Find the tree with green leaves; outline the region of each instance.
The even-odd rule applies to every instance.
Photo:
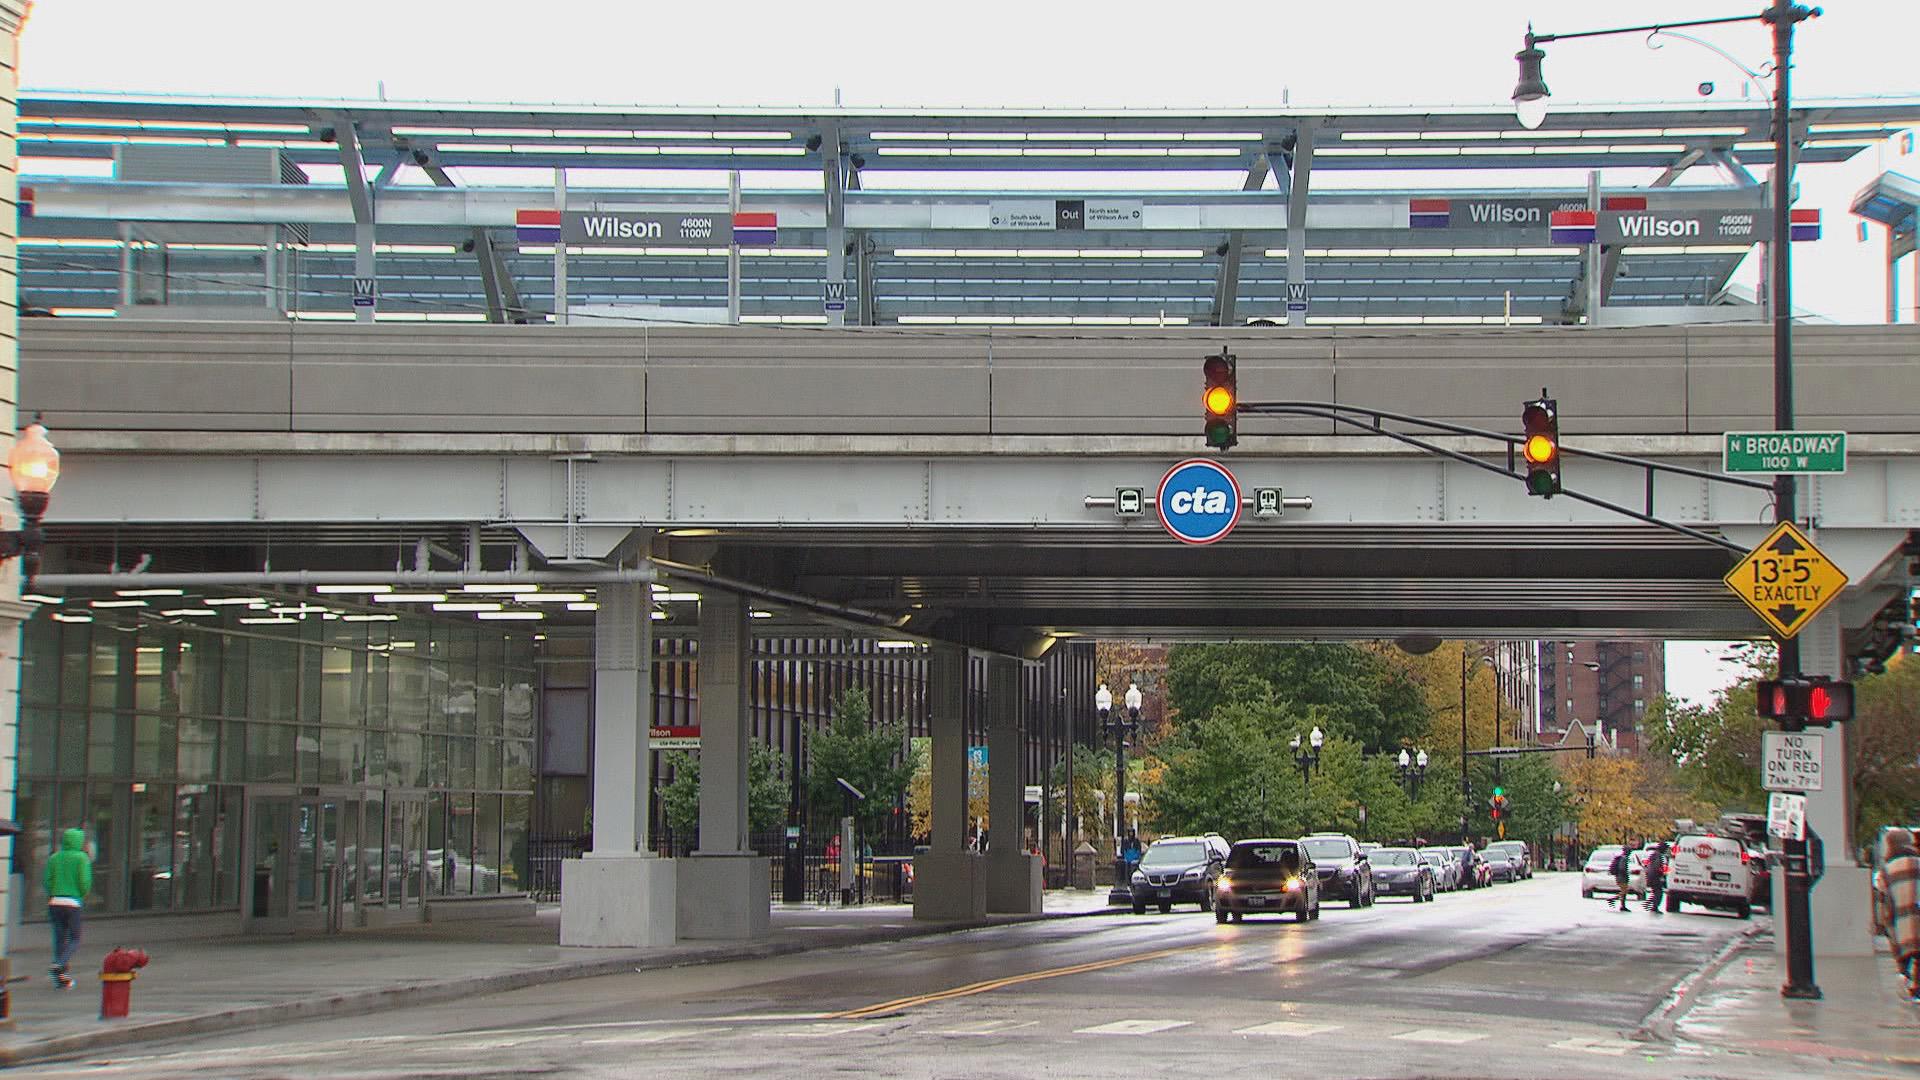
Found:
[[[1369,750],[1397,749],[1427,730],[1430,709],[1420,687],[1405,669],[1390,663],[1372,651],[1345,644],[1270,644],[1234,643],[1180,645],[1169,651],[1167,677],[1170,700],[1179,720],[1203,719],[1228,704],[1271,705],[1275,715],[1304,718],[1321,727],[1328,736],[1354,740]]]
[[[790,791],[784,756],[763,743],[755,742],[750,745],[748,761],[748,815],[750,832],[766,832],[778,828],[785,819]],[[677,836],[696,839],[699,816],[700,758],[695,752],[672,751],[664,756],[665,764],[672,770],[673,778],[661,791],[661,800],[666,822]]]
[[[855,805],[854,818],[871,834],[877,834],[891,814],[895,802],[908,791],[915,766],[906,749],[904,724],[872,722],[870,700],[865,690],[850,688],[840,696],[832,724],[812,736],[808,757],[808,791],[814,806],[841,807],[845,795],[837,781],[843,777],[866,797]]]

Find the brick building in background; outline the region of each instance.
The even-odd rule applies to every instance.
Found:
[[[1539,722],[1542,742],[1557,741],[1576,720],[1590,726],[1597,722],[1604,738],[1625,752],[1638,752],[1642,745],[1641,729],[1649,709],[1665,690],[1664,642],[1657,640],[1620,640],[1612,641],[1540,641],[1538,681],[1540,698]]]

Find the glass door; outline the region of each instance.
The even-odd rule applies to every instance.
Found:
[[[425,799],[418,797],[392,796],[387,800],[386,873],[386,899],[388,908],[424,917],[425,878],[427,842],[427,816]]]
[[[283,795],[256,795],[248,803],[246,848],[251,869],[242,905],[244,929],[265,932],[286,932],[292,930],[294,883],[295,845],[294,840],[296,799]]]

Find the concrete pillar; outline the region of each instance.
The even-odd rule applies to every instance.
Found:
[[[967,812],[967,755],[965,723],[967,655],[962,647],[940,644],[933,647],[928,659],[928,692],[930,701],[932,829],[930,851],[915,858],[914,918],[941,921],[980,919],[986,912],[985,877],[976,854],[966,851],[963,844]]]
[[[1815,957],[1856,957],[1873,955],[1873,940],[1870,934],[1870,871],[1857,861],[1853,829],[1852,785],[1847,753],[1847,726],[1843,724],[1807,732],[1822,737],[1822,790],[1808,793],[1807,824],[1822,839],[1825,873],[1809,895]],[[1813,620],[1801,633],[1802,669],[1806,674],[1846,678],[1841,619],[1836,610],[1844,606],[1844,598]],[[1784,912],[1781,890],[1786,875],[1774,873],[1776,912]],[[1784,950],[1784,934],[1776,934],[1777,948]]]
[[[1038,913],[1041,909],[1043,886],[1040,857],[1030,854],[1025,841],[1025,745],[1023,715],[1023,664],[1018,658],[995,656],[988,664],[988,766],[990,823],[987,862],[987,908],[994,913]]]
[[[561,943],[566,945],[630,947],[672,944],[676,931],[675,862],[655,857],[650,850],[650,753],[652,628],[647,584],[600,585],[595,627],[595,687],[593,737],[593,848],[585,858],[563,864]]]
[[[683,938],[742,940],[768,936],[770,925],[770,863],[749,848],[748,781],[749,724],[746,695],[751,648],[748,606],[741,596],[710,589],[701,595],[698,668],[700,735],[700,810],[697,848],[693,856],[679,861],[678,933]]]

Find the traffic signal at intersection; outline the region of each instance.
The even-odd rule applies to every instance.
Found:
[[[1523,440],[1522,455],[1526,464],[1526,486],[1529,494],[1549,498],[1562,491],[1561,480],[1560,447],[1556,399],[1546,398],[1543,391],[1543,397],[1524,404],[1522,415]]]
[[[1237,359],[1223,349],[1221,353],[1205,357],[1203,370],[1205,386],[1203,391],[1204,431],[1208,447],[1223,451],[1237,444]]]
[[[1854,712],[1854,684],[1823,677],[1763,681],[1757,684],[1756,711],[1761,718],[1780,721],[1795,722],[1810,726],[1827,726],[1852,719]]]

